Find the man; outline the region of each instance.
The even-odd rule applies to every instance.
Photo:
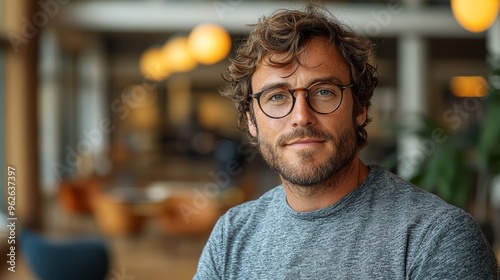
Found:
[[[452,279],[498,279],[499,273],[494,253],[471,216],[412,185],[378,165],[367,166],[358,158],[359,150],[366,144],[367,134],[365,128],[370,119],[367,114],[374,89],[377,85],[376,68],[371,65],[372,44],[333,20],[320,8],[310,5],[303,11],[281,10],[268,17],[263,17],[254,26],[246,41],[240,46],[228,72],[229,85],[222,93],[234,100],[240,113],[240,127],[249,133],[268,165],[280,175],[283,184],[266,193],[258,199],[230,209],[217,223],[201,255],[195,279]]]

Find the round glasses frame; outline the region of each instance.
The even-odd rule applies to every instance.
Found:
[[[255,98],[257,101],[260,109],[264,114],[270,118],[277,119],[284,118],[292,112],[297,98],[295,97],[294,93],[298,91],[303,91],[307,94],[305,96],[308,107],[315,112],[319,114],[329,114],[335,112],[340,106],[343,100],[343,96],[344,90],[348,88],[352,88],[354,85],[353,83],[345,85],[333,83],[318,82],[313,84],[306,88],[302,87],[297,88],[293,89],[289,89],[284,87],[279,87],[284,89],[289,92],[292,98],[292,103],[290,108],[288,112],[287,112],[282,116],[272,116],[265,112],[262,108],[260,98],[263,93],[269,89],[264,90],[254,94],[251,94],[248,98],[248,102],[250,102],[251,98]],[[340,97],[339,101],[337,105],[333,110],[326,112],[320,112],[313,108],[309,98],[310,94],[310,90],[316,86],[321,84],[329,84],[337,86],[340,90]]]

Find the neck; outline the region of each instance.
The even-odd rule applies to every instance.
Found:
[[[369,169],[357,156],[350,164],[322,184],[314,186],[300,186],[291,184],[283,180],[283,184],[286,195],[287,201],[291,208],[299,212],[305,212],[312,211],[327,207],[334,204],[339,201],[348,194],[354,190],[357,186],[361,184],[368,175]]]

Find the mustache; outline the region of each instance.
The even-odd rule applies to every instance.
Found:
[[[316,129],[311,127],[305,127],[307,128],[303,128],[297,129],[290,133],[280,136],[277,140],[278,145],[280,146],[287,145],[285,144],[299,138],[306,138],[308,137],[313,138],[317,138],[326,141],[333,140],[333,137],[329,133],[322,131]]]

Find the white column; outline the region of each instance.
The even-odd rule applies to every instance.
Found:
[[[81,175],[86,176],[108,172],[107,168],[102,169],[107,165],[108,160],[106,155],[109,147],[110,131],[106,125],[108,118],[107,116],[109,109],[106,105],[107,94],[106,87],[106,70],[105,55],[101,40],[98,36],[86,38],[86,46],[79,54],[77,61],[78,84],[77,93],[77,129],[76,134],[78,138],[75,149],[82,160],[78,166],[78,171]]]
[[[54,169],[54,162],[58,162],[60,157],[61,135],[60,127],[61,123],[61,90],[59,76],[61,69],[60,65],[59,52],[60,52],[58,42],[57,35],[54,30],[46,29],[41,33],[40,40],[40,75],[39,94],[40,98],[39,109],[39,119],[40,131],[39,129],[40,170],[41,180],[44,191],[51,192],[55,192],[59,182],[59,179]]]
[[[427,51],[425,39],[421,38],[416,34],[406,34],[399,38],[398,47],[398,95],[400,123],[405,129],[412,129],[417,127],[419,123],[419,117],[426,114],[426,79],[425,72],[426,67]],[[415,135],[410,132],[402,132],[398,137],[398,174],[407,179],[412,176],[425,156],[425,149],[422,149],[419,139]]]

